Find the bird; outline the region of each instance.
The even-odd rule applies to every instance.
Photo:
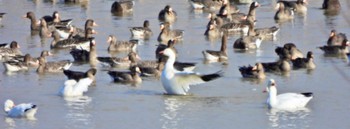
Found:
[[[341,7],[339,0],[324,0],[322,6],[322,10],[323,8],[326,12],[335,13],[340,12],[338,11],[342,8]]]
[[[111,67],[126,68],[130,67],[130,66],[132,62],[132,60],[139,60],[139,58],[136,52],[128,52],[130,53],[126,56],[128,57],[120,57],[122,58],[118,57],[97,57],[97,60],[102,63],[105,64],[109,65]],[[134,59],[135,58],[137,59]]]
[[[10,44],[10,47],[8,48],[4,47],[6,48],[0,48],[0,59],[4,59],[8,57],[13,57],[18,55],[22,55],[22,52],[20,50],[20,46],[16,41],[12,41]]]
[[[176,18],[177,18],[177,14],[172,8],[170,5],[166,5],[165,8],[160,11],[158,15],[158,19],[162,22],[167,22],[171,23],[175,22]]]
[[[73,79],[78,82],[81,79],[89,77],[91,79],[95,80],[95,76],[97,72],[98,71],[94,68],[91,68],[85,72],[76,71],[70,70],[63,70],[64,75],[66,75],[68,79],[68,80]]]
[[[108,50],[109,52],[114,51],[132,51],[136,52],[137,47],[138,43],[138,40],[131,40],[127,41],[117,40],[116,36],[110,35],[109,34],[107,41],[108,44],[109,42]]]
[[[110,75],[114,82],[121,83],[134,83],[138,84],[142,82],[142,80],[140,76],[138,75],[141,74],[140,68],[137,66],[132,66],[128,69],[131,71],[108,71],[109,76]]]
[[[261,64],[263,65],[265,73],[266,72],[289,72],[291,70],[291,66],[287,58],[282,58],[284,59],[279,59],[278,61],[272,62],[262,62]]]
[[[79,62],[88,62],[94,60],[94,57],[96,57],[96,45],[95,40],[90,40],[89,49],[90,50],[87,50],[83,48],[76,47],[71,50],[70,53],[74,59],[74,61]]]
[[[149,27],[149,21],[147,20],[145,20],[143,26],[144,27],[130,27],[130,29],[129,29],[133,37],[143,38],[147,39],[151,37],[150,36],[154,35],[153,34],[152,30]]]
[[[276,36],[280,29],[276,26],[269,27],[259,28],[255,28],[255,25],[251,23],[249,26],[250,27],[248,33],[248,35],[252,35],[262,37],[263,40],[275,40],[276,38]]]
[[[46,21],[44,21],[46,20],[42,18],[41,20],[40,18],[40,23],[39,36],[42,38],[48,38],[52,37],[52,30],[49,29]]]
[[[201,9],[216,10],[220,9],[220,8],[222,4],[222,2],[221,1],[213,0],[190,0],[190,3],[193,9]]]
[[[266,77],[263,66],[261,63],[257,63],[253,66],[243,66],[239,67],[239,70],[243,78],[249,78],[264,79]]]
[[[3,64],[5,68],[6,71],[12,72],[21,71],[25,71],[29,70],[29,66],[30,67],[38,66],[39,61],[38,63],[37,59],[34,63],[32,60],[33,60],[31,56],[29,55],[31,54],[26,54],[23,58],[23,60],[11,60],[3,62]]]
[[[166,92],[166,94],[171,95],[188,95],[188,92],[190,88],[189,86],[206,82],[216,79],[222,76],[222,72],[220,71],[215,73],[209,74],[201,74],[193,72],[183,72],[175,70],[174,67],[175,58],[176,56],[174,51],[170,48],[166,48],[165,50],[161,52],[163,55],[168,57],[161,75],[161,81],[164,88]]]
[[[326,45],[318,47],[320,49],[323,51],[324,51],[325,55],[343,55],[347,53],[349,53],[349,49],[348,48],[349,44],[350,44],[348,40],[343,40],[342,45],[338,46],[339,45],[335,46],[330,46]]]
[[[285,5],[282,3],[280,2],[276,4],[276,8],[277,10],[275,14],[274,19],[277,21],[283,21],[290,20],[294,18],[294,11],[289,8],[285,8]]]
[[[258,35],[253,34],[252,32],[254,32],[253,27],[253,26],[251,23],[249,26],[249,31],[248,35],[242,36],[240,38],[236,39],[236,40],[233,45],[234,50],[235,49],[244,50],[255,49],[259,48],[263,39],[263,38]]]
[[[297,58],[303,58],[304,56],[302,52],[298,49],[294,43],[287,43],[282,47],[277,47],[275,50],[276,54],[279,55],[280,59],[284,59],[285,58],[289,60],[293,60]]]
[[[335,29],[333,29],[333,31],[332,29],[329,37],[327,41],[327,45],[330,46],[337,46],[335,45],[341,46],[345,39],[346,41],[347,39],[347,37],[345,33],[338,33],[338,35]]]
[[[122,0],[120,1],[116,1],[112,4],[111,8],[111,12],[118,15],[121,14],[131,12],[133,11],[133,7],[135,4],[136,3],[132,0]]]
[[[31,31],[39,31],[40,27],[40,21],[37,21],[37,20],[34,13],[30,11],[31,12],[27,12],[26,15],[23,16],[23,18],[27,18],[31,20],[31,26],[30,27]]]
[[[84,95],[82,94],[88,91],[88,87],[92,84],[94,80],[94,76],[92,76],[91,74],[94,74],[90,72],[88,72],[88,75],[81,78],[77,81],[78,78],[74,79],[69,79],[65,81],[64,86],[61,87],[58,94],[63,97],[76,97]]]
[[[314,57],[312,51],[308,51],[307,56],[306,58],[297,58],[293,60],[291,60],[292,64],[293,64],[293,68],[297,69],[299,68],[314,69],[316,68],[316,66],[314,62]]]
[[[307,0],[301,0],[291,1],[279,0],[278,3],[283,3],[286,8],[289,8],[293,10],[299,14],[305,15],[307,11]]]
[[[204,57],[205,60],[210,61],[224,61],[228,60],[227,49],[227,36],[225,33],[222,37],[222,40],[221,47],[220,51],[208,50],[207,50],[202,51],[202,53]]]
[[[295,110],[300,109],[305,107],[313,97],[313,93],[312,92],[298,93],[288,93],[278,94],[277,96],[277,87],[276,83],[274,79],[270,79],[268,82],[267,89],[266,87],[266,92],[268,92],[267,104],[270,109],[287,110]]]
[[[219,26],[217,25],[215,20],[211,20],[208,25],[206,30],[204,34],[206,37],[206,38],[210,40],[213,39],[219,38],[222,34],[221,30],[217,27]]]
[[[51,43],[50,48],[51,46],[51,49],[59,48],[63,49],[64,48],[69,48],[78,47],[85,48],[89,48],[90,44],[90,40],[94,40],[94,37],[92,37],[92,34],[96,34],[96,31],[91,28],[88,28],[85,33],[86,33],[84,37],[74,38],[74,37],[66,39],[61,40],[60,37],[56,31],[52,32],[52,35],[54,39]]]
[[[69,60],[65,60],[53,62],[46,62],[46,59],[44,57],[40,57],[38,58],[39,62],[39,65],[36,71],[37,71],[37,73],[54,72],[61,72],[65,69],[69,69],[70,68],[72,64]]]
[[[168,22],[164,22],[166,23],[161,23],[160,25],[160,29],[161,31],[157,39],[160,42],[168,42],[170,40],[176,40],[178,41],[183,39],[184,31],[185,30],[175,29],[170,29],[170,23]]]
[[[6,112],[7,116],[14,118],[22,118],[20,117],[29,118],[34,118],[38,108],[38,106],[34,104],[30,103],[23,103],[15,105],[13,101],[9,99],[7,99],[4,104],[4,111]]]

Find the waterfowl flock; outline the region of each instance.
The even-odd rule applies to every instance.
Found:
[[[127,27],[132,38],[125,40],[114,34],[99,33],[94,29],[99,27],[94,19],[86,19],[83,30],[73,25],[73,18],[62,18],[59,12],[53,10],[53,14],[37,18],[33,12],[29,10],[23,17],[30,20],[29,32],[38,32],[39,38],[51,40],[50,48],[43,50],[39,57],[32,57],[33,53],[21,53],[21,43],[15,41],[0,44],[0,58],[3,64],[3,70],[7,72],[15,72],[28,71],[33,68],[38,74],[53,73],[63,74],[67,76],[67,80],[61,80],[63,85],[58,91],[58,95],[64,97],[72,97],[83,96],[94,83],[99,81],[95,74],[107,74],[115,85],[126,84],[139,85],[149,80],[157,81],[164,90],[164,95],[192,95],[191,86],[212,81],[220,81],[228,71],[217,69],[211,73],[203,73],[194,69],[199,62],[180,62],[185,53],[178,53],[177,48],[178,44],[186,45],[186,36],[191,35],[187,33],[187,28],[174,28],[173,25],[177,23],[177,20],[183,18],[171,4],[159,7],[160,11],[155,13],[154,17],[158,18],[159,23],[151,23],[149,19],[144,19],[143,24],[139,26]],[[234,2],[227,0],[189,0],[188,5],[194,10],[208,10],[208,19],[202,18],[209,22],[200,26],[205,30],[201,35],[211,41],[221,41],[221,49],[201,49],[203,56],[197,55],[196,56],[209,64],[217,64],[232,67],[227,61],[231,59],[229,52],[232,50],[241,52],[241,54],[249,54],[249,52],[263,50],[265,41],[276,41],[279,37],[278,33],[282,30],[283,23],[291,21],[299,16],[306,16],[308,9],[306,0],[286,1],[276,1],[275,14],[269,18],[279,25],[265,25],[259,28],[260,20],[255,16],[263,12],[258,9],[264,5],[254,1],[248,4],[249,8],[248,13],[242,13]],[[274,53],[277,58],[273,61],[260,60],[252,64],[240,66],[236,69],[242,74],[236,76],[257,80],[265,80],[271,73],[278,76],[288,73],[294,74],[293,71],[301,69],[314,70],[319,69],[314,61],[316,53],[309,49],[305,55],[301,50],[298,43],[282,42],[283,46],[277,46]],[[277,94],[277,82],[273,79],[268,79],[266,90],[268,94],[266,104],[268,108],[273,109],[286,110],[304,108],[313,97],[313,93],[308,91],[301,93],[287,93]],[[350,44],[345,33],[338,33],[334,28],[328,37],[320,40],[325,41],[323,46],[315,46],[319,51],[323,51],[326,56],[350,58],[348,47]],[[8,117],[33,117],[40,106],[29,103],[14,105],[13,100],[5,100],[4,109]],[[133,13],[133,7],[140,1],[127,0],[123,1],[117,1],[110,5],[110,11],[113,15],[122,16],[126,13]],[[98,56],[97,46],[102,43],[95,42],[98,36],[107,37],[108,47],[103,49],[110,53],[117,52],[127,53],[125,57],[112,56]],[[153,50],[156,58],[138,54],[137,48],[144,47],[141,42],[153,40],[157,43],[157,49]],[[320,7],[328,14],[339,14],[340,5],[338,0],[325,0]],[[61,51],[71,55],[74,60],[65,60],[47,61],[52,55],[48,50],[53,51]],[[91,64],[91,68],[86,71],[77,71],[70,67],[75,64]],[[8,12],[0,13],[0,22],[8,17]],[[160,25],[159,33],[155,30],[151,30],[151,25]]]

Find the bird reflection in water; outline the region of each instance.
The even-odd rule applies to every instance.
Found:
[[[269,122],[270,127],[275,128],[293,128],[297,129],[304,128],[310,128],[309,124],[310,126],[311,119],[308,117],[310,113],[310,110],[307,108],[301,108],[303,109],[293,110],[285,110],[269,109],[269,111],[267,113],[268,118],[270,123]]]
[[[178,122],[182,120],[181,119],[183,116],[183,114],[180,114],[179,110],[180,110],[190,101],[181,101],[185,98],[189,96],[170,96],[170,95],[164,97],[165,110],[161,115],[163,118],[160,120],[164,122],[163,123],[162,128],[166,129],[173,128],[178,128]]]
[[[89,105],[92,99],[90,98],[92,97],[85,96],[82,96],[78,97],[64,97],[64,99],[66,102],[66,104],[69,109],[68,108],[68,112],[66,115],[67,123],[66,127],[71,128],[89,128],[90,125],[92,120],[92,116],[88,111]]]

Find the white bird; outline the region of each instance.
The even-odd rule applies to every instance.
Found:
[[[168,56],[168,60],[167,60],[164,68],[161,75],[161,81],[163,86],[167,93],[167,94],[176,95],[186,95],[190,88],[189,86],[191,85],[200,84],[221,77],[222,75],[221,71],[211,74],[203,75],[196,73],[192,72],[188,72],[178,71],[174,69],[174,64],[176,56],[176,53],[170,48],[166,48],[165,50],[160,52],[161,53],[166,56]]]
[[[34,118],[34,116],[36,113],[38,108],[37,107],[37,106],[31,103],[24,103],[17,105],[15,105],[13,101],[9,99],[7,99],[4,104],[4,109],[8,116],[11,117],[19,117]]]
[[[64,97],[69,97],[82,96],[84,92],[87,92],[88,90],[89,84],[90,86],[93,82],[95,80],[91,77],[88,77],[80,79],[78,81],[74,79],[70,79],[66,81],[65,80],[64,86],[60,89],[59,94],[60,95]]]
[[[267,101],[269,108],[284,110],[291,110],[304,108],[307,104],[313,97],[313,93],[309,92],[305,93],[285,93],[277,95],[277,91],[276,84],[274,79],[270,79],[267,86],[266,90],[269,94]]]

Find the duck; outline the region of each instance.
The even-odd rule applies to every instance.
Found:
[[[109,35],[107,41],[109,43],[108,50],[109,52],[114,51],[132,51],[136,52],[137,47],[138,43],[138,40],[133,40],[127,41],[117,40],[116,36],[112,35]]]
[[[270,109],[287,110],[294,110],[304,108],[310,101],[313,97],[313,93],[312,92],[296,93],[288,93],[278,94],[277,96],[277,87],[276,83],[274,79],[270,79],[267,86],[266,91],[269,94],[266,102],[268,106]]]
[[[115,14],[121,14],[129,12],[132,12],[133,11],[133,7],[135,4],[136,3],[132,0],[124,0],[120,1],[116,1],[112,4],[111,8],[111,12]]]
[[[221,47],[220,51],[208,50],[207,50],[202,51],[202,53],[204,57],[205,60],[210,61],[223,61],[228,60],[227,47],[227,36],[225,33],[222,37],[222,40]]]
[[[164,9],[163,9],[159,12],[158,17],[159,21],[163,22],[167,22],[171,23],[175,22],[176,18],[177,18],[177,14],[172,8],[170,5],[166,5]]]
[[[88,50],[81,48],[73,48],[70,52],[70,53],[74,59],[74,61],[79,62],[87,62],[91,60],[91,61],[95,59],[93,58],[96,57],[96,45],[95,40],[92,40],[91,38],[89,46],[89,50]]]
[[[65,60],[54,62],[46,62],[46,59],[44,57],[40,57],[38,58],[39,62],[39,65],[36,71],[38,73],[52,72],[54,73],[63,72],[64,69],[68,69],[70,68],[72,64],[69,60]]]
[[[160,29],[161,31],[157,39],[160,42],[166,42],[172,39],[174,40],[178,40],[178,41],[183,39],[184,31],[185,30],[175,29],[171,30],[170,27],[170,23],[166,22],[165,23],[161,23],[160,25]]]
[[[345,33],[339,33],[337,34],[336,30],[333,29],[333,31],[332,29],[329,37],[327,41],[327,45],[330,46],[341,46],[343,41],[348,39],[347,38],[347,37]]]
[[[150,24],[148,20],[145,20],[143,24],[143,27],[130,27],[130,29],[129,29],[132,35],[132,37],[139,37],[148,39],[149,37],[153,35],[153,34],[152,30],[149,27]]]
[[[69,79],[68,80],[72,79],[78,82],[81,79],[89,77],[91,79],[95,80],[95,76],[97,72],[96,68],[91,68],[85,72],[77,71],[70,70],[66,69],[68,70],[63,70],[64,75],[67,75],[65,76]]]
[[[338,12],[341,8],[341,6],[339,0],[324,0],[322,5],[322,9],[326,10],[328,12]]]
[[[61,87],[58,94],[63,97],[77,97],[81,96],[86,92],[88,91],[88,87],[94,82],[96,71],[95,69],[91,69],[84,73],[79,73],[70,71],[70,72],[65,71],[67,72],[65,74],[69,79],[65,81],[64,86]],[[74,76],[73,74],[74,72]]]
[[[290,20],[294,18],[294,11],[288,8],[285,8],[285,5],[283,3],[279,2],[276,5],[277,12],[275,14],[274,19],[277,21],[283,21]]]
[[[193,72],[184,72],[178,71],[174,69],[174,65],[176,56],[176,53],[170,48],[166,48],[165,50],[161,52],[163,55],[168,57],[163,70],[161,74],[161,82],[166,92],[166,94],[171,95],[186,95],[190,94],[188,92],[190,88],[189,86],[192,85],[204,83],[218,78],[223,76],[221,71],[215,73],[209,74],[201,74]]]
[[[274,62],[265,62],[261,63],[264,68],[264,71],[267,72],[289,72],[291,70],[291,66],[287,58],[282,58],[284,59],[279,59],[278,61]]]
[[[288,1],[281,0],[277,2],[279,3],[283,3],[285,7],[292,9],[294,11],[299,14],[303,14],[305,15],[307,11],[307,0],[303,0],[289,1]]]
[[[10,43],[10,47],[8,48],[0,48],[0,59],[4,59],[8,57],[13,57],[18,55],[22,55],[22,52],[20,50],[20,45],[15,41],[13,41]]]
[[[316,66],[314,62],[314,57],[312,51],[308,51],[307,56],[306,58],[297,58],[293,60],[291,60],[292,64],[293,64],[293,68],[297,69],[299,68],[314,69],[316,68]]]
[[[326,45],[318,47],[320,49],[327,55],[346,55],[344,54],[349,53],[349,51],[348,47],[350,44],[348,40],[344,40],[341,46],[330,46]]]
[[[108,73],[112,78],[114,82],[121,83],[137,83],[137,84],[142,82],[142,78],[138,75],[141,73],[139,67],[137,66],[131,66],[129,70],[131,71],[109,71]]]
[[[7,99],[4,103],[4,110],[6,113],[8,117],[15,118],[22,118],[20,117],[29,118],[35,118],[35,117],[38,107],[37,105],[30,103],[23,103],[15,105],[15,104],[11,99]]]
[[[12,72],[21,71],[25,71],[29,70],[29,67],[33,67],[38,66],[38,62],[39,63],[36,59],[36,62],[31,61],[33,60],[31,56],[29,55],[31,54],[26,54],[23,59],[24,60],[11,60],[3,62],[3,64],[5,68],[6,71]]]
[[[263,79],[266,77],[263,66],[261,63],[257,63],[253,66],[243,66],[239,67],[239,70],[243,78],[248,78]]]
[[[85,37],[79,38],[70,38],[61,40],[60,37],[56,31],[55,30],[52,34],[52,37],[55,39],[51,42],[51,46],[50,44],[51,49],[60,48],[60,49],[67,48],[79,47],[88,49],[90,45],[90,40],[94,40],[94,37],[92,37],[92,34],[94,34],[98,33],[91,28],[88,28],[85,33]]]

